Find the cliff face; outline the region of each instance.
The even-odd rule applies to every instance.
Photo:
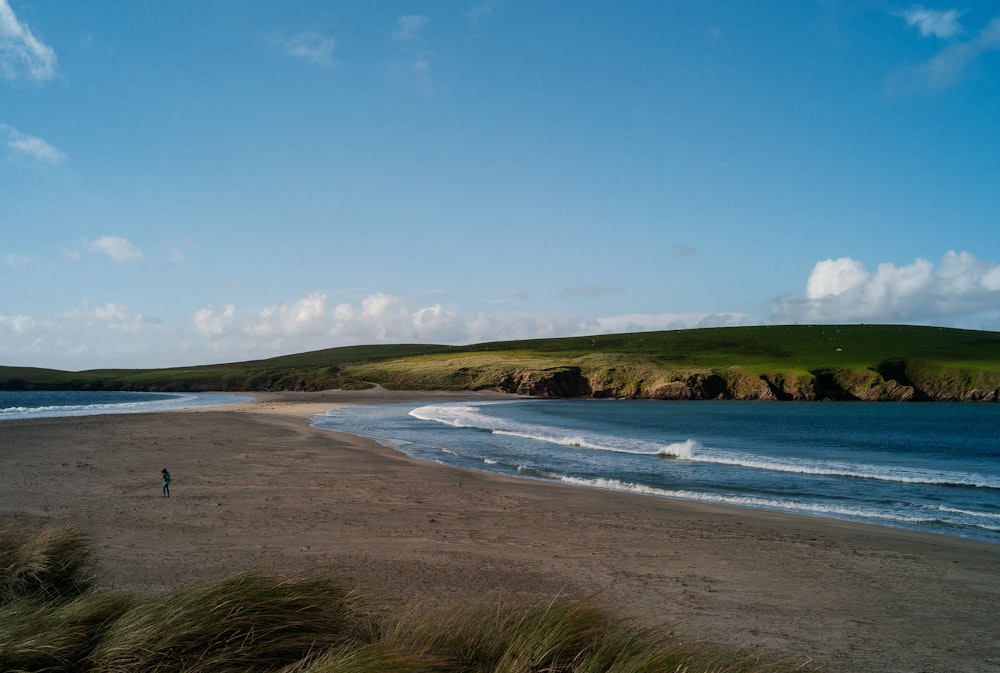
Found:
[[[977,377],[975,372],[929,371],[911,369],[903,363],[892,363],[875,370],[850,370],[828,369],[799,374],[754,375],[738,370],[681,373],[647,372],[642,374],[600,370],[587,371],[580,367],[563,367],[541,370],[526,370],[505,374],[494,388],[504,392],[552,398],[578,397],[677,400],[854,401],[971,401],[1000,402],[1000,384],[985,377]]]
[[[503,392],[540,397],[556,398],[575,397],[592,397],[593,391],[587,378],[583,376],[581,369],[577,367],[559,367],[540,370],[524,370],[502,375],[496,386],[497,390]]]

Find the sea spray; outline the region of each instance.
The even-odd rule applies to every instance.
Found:
[[[442,404],[421,406],[410,411],[409,415],[421,420],[433,421],[454,427],[468,428],[494,429],[490,427],[491,418],[480,413],[478,406],[459,404]]]
[[[684,459],[688,460],[693,459],[697,451],[703,447],[695,440],[689,439],[682,442],[670,444],[661,448],[655,455],[662,458],[669,458]]]

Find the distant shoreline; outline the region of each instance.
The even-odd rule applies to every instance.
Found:
[[[172,393],[133,391],[0,391],[0,422],[31,418],[64,417],[115,414],[150,413],[187,410],[193,408],[212,408],[254,402],[255,396],[245,393],[222,393],[214,392],[192,393]],[[93,395],[94,399],[73,399],[73,395]],[[12,402],[21,404],[21,406],[9,406]]]

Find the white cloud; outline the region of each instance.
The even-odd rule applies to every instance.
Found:
[[[87,247],[94,252],[106,255],[115,261],[121,263],[136,261],[141,260],[144,256],[142,250],[130,242],[126,239],[116,236],[105,235],[89,243]]]
[[[919,5],[915,5],[909,9],[895,12],[897,16],[903,18],[909,27],[918,29],[923,37],[928,37],[932,36],[944,39],[948,39],[964,33],[959,19],[964,12],[955,9],[942,11],[938,10],[929,10]]]
[[[916,85],[934,90],[952,86],[960,82],[970,68],[980,60],[983,55],[992,51],[1000,50],[1000,17],[994,17],[977,36],[968,40],[949,45],[923,64],[899,74],[891,84],[893,88],[898,87],[900,83],[908,87]]]
[[[429,18],[418,15],[404,15],[397,19],[393,37],[399,45],[399,51],[398,56],[394,63],[394,68],[418,90],[425,94],[433,93],[433,80],[431,71],[432,67],[430,55],[423,34],[430,22]]]
[[[422,32],[429,23],[430,20],[426,17],[418,15],[405,15],[398,18],[396,22],[396,30],[393,37],[402,40],[410,40],[420,37]]]
[[[211,337],[220,336],[226,333],[229,327],[234,321],[236,313],[236,309],[235,305],[227,305],[221,314],[215,312],[209,309],[201,309],[195,312],[192,317],[192,321],[197,331],[203,335]]]
[[[54,147],[42,139],[25,134],[4,123],[0,123],[0,142],[5,143],[7,147],[21,155],[41,162],[55,165],[61,163],[65,160],[65,155]]]
[[[13,267],[29,265],[33,260],[29,257],[12,253],[3,254],[2,262],[4,265]]]
[[[47,327],[47,323],[30,316],[22,314],[11,316],[4,316],[0,315],[0,336],[33,336],[38,334],[43,331]]]
[[[403,297],[377,292],[366,297],[358,303],[342,302],[331,305],[325,292],[314,292],[301,299],[238,315],[234,306],[228,306],[222,315],[206,308],[196,312],[192,318],[197,330],[218,344],[230,344],[221,350],[231,352],[237,348],[256,350],[261,357],[269,352],[298,352],[335,346],[378,343],[433,343],[464,344],[490,341],[570,336],[601,333],[751,324],[749,316],[733,313],[711,314],[636,314],[591,318],[560,314],[510,312],[463,315],[455,308],[435,303],[428,305]]]
[[[124,305],[113,302],[109,302],[93,307],[85,300],[82,307],[66,312],[61,316],[64,320],[59,329],[65,334],[93,334],[106,336],[109,332],[128,335],[143,335],[143,339],[152,332],[168,331],[158,320],[146,318],[142,313],[133,313]]]
[[[401,341],[433,341],[436,337],[453,336],[462,330],[456,328],[456,315],[439,304],[415,305],[402,298],[378,292],[366,297],[357,305],[345,302],[330,306],[325,292],[317,291],[297,300],[238,315],[235,306],[227,306],[222,314],[209,309],[200,309],[191,318],[198,332],[209,337],[251,339],[260,344],[280,344],[283,348],[296,350],[364,343],[381,343]]]
[[[733,313],[707,314],[631,314],[594,317],[554,313],[509,312],[464,314],[456,307],[376,291],[357,301],[332,302],[326,292],[314,291],[301,298],[241,311],[232,303],[220,310],[205,308],[192,312],[185,323],[160,322],[113,301],[93,305],[85,301],[79,307],[50,319],[25,315],[0,316],[0,362],[75,370],[103,367],[163,367],[240,361],[347,345],[409,343],[467,344],[493,341],[572,336],[619,332],[750,324],[749,316]],[[990,282],[1000,283],[1000,274]]]
[[[0,316],[0,362],[6,365],[18,365],[77,370],[101,367],[143,367],[185,363],[177,360],[178,342],[176,331],[162,321],[132,312],[125,305],[109,302],[93,307],[85,300],[81,306],[50,318],[25,315]]]
[[[456,344],[477,343],[495,341],[568,336],[592,333],[596,331],[591,321],[563,314],[526,313],[518,312],[505,312],[503,313],[481,313],[462,321],[462,337],[446,342]]]
[[[64,160],[65,156],[51,145],[39,138],[19,134],[10,140],[8,144],[11,148],[44,162],[56,164],[60,163]]]
[[[485,2],[487,3],[475,3],[469,6],[463,15],[472,23],[477,24],[482,21],[493,12],[494,8],[492,3]]]
[[[816,263],[807,281],[805,294],[800,297],[785,297],[772,302],[771,317],[774,322],[785,323],[808,322],[925,322],[937,319],[969,316],[986,311],[1000,310],[1000,268],[995,263],[982,261],[969,253],[952,251],[946,254],[937,269],[932,262],[919,258],[904,267],[882,262],[872,273],[860,262],[851,258],[827,259]]]
[[[817,263],[812,272],[806,286],[806,299],[818,299],[829,296],[840,295],[866,283],[869,279],[870,275],[861,262],[846,257],[835,260],[829,259]]]
[[[19,22],[7,0],[0,0],[0,73],[8,80],[13,81],[24,75],[37,81],[46,81],[55,77],[57,57],[53,49],[36,38],[28,26]]]
[[[351,343],[363,343],[367,340],[381,343],[404,342],[434,342],[453,338],[462,330],[456,312],[437,303],[428,306],[413,303],[405,298],[378,292],[364,299],[359,308],[346,303],[339,303],[334,310],[335,321],[330,329],[330,335]]]
[[[326,295],[322,292],[314,292],[304,298],[288,304],[282,304],[273,308],[267,308],[260,311],[254,323],[247,328],[248,333],[257,336],[265,337],[278,336],[293,336],[325,330],[324,318],[326,314]]]
[[[282,47],[285,53],[290,56],[303,59],[325,67],[330,67],[334,65],[333,53],[335,46],[335,41],[333,37],[312,32],[303,32],[283,42]]]
[[[115,303],[109,302],[103,306],[95,308],[93,314],[97,319],[105,321],[120,321],[128,319],[128,312],[126,307]]]

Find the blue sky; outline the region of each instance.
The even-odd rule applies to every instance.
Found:
[[[994,2],[923,5],[875,1],[542,2],[535,0],[368,2],[217,0],[154,2],[51,0],[0,1],[0,363],[70,369],[171,366],[242,360],[343,345],[412,342],[461,344],[492,340],[724,325],[883,321],[1000,330],[1000,10]]]

